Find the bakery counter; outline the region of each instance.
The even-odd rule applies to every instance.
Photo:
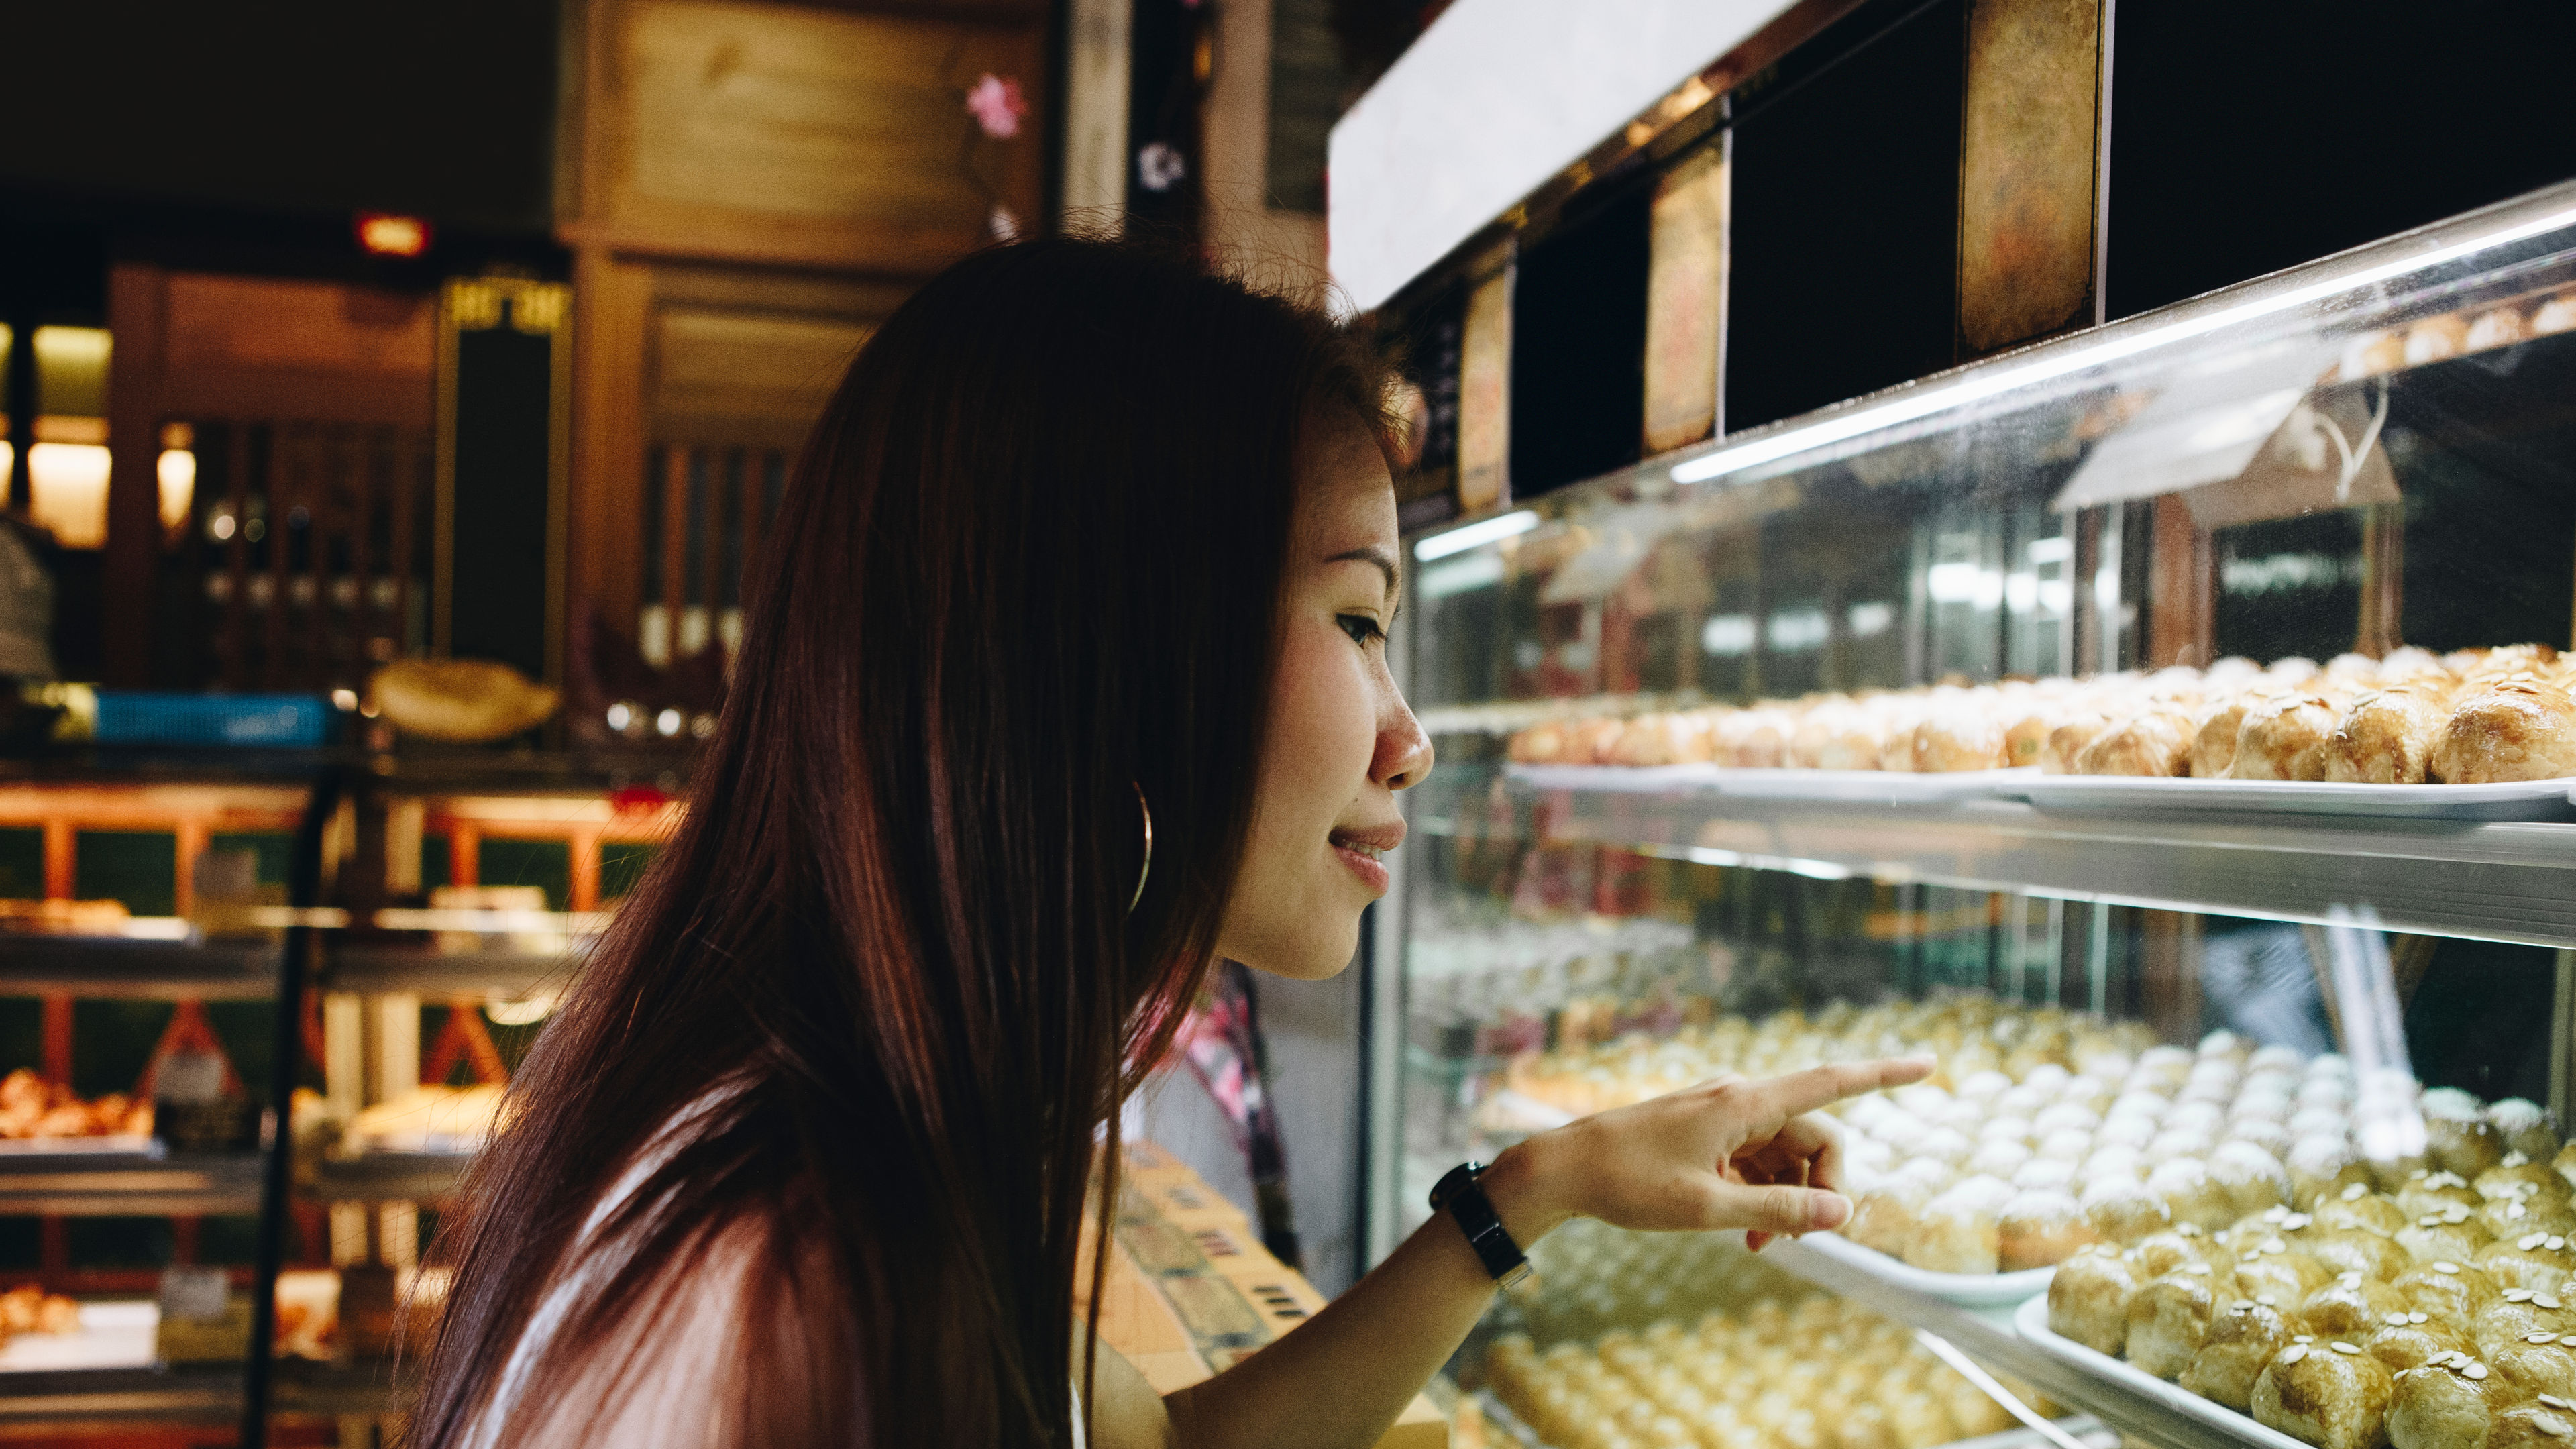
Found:
[[[1995,792],[1912,799],[1799,793],[1792,777],[1777,791],[1754,796],[1680,784],[1668,789],[1544,787],[1486,768],[1481,782],[1461,778],[1414,810],[1415,828],[1441,836],[1491,835],[1508,814],[1508,829],[1556,842],[1590,842],[1707,864],[2025,893],[2061,899],[2333,925],[2366,908],[2385,930],[2549,946],[2576,946],[2576,823],[2269,812],[2177,805],[2165,809],[2042,807]]]
[[[260,1209],[260,1157],[254,1153],[157,1155],[149,1150],[92,1151],[0,1151],[0,1216],[29,1215],[96,1216],[218,1215],[255,1213]]]
[[[320,989],[336,992],[367,993],[409,992],[427,997],[520,1000],[542,989],[561,986],[577,968],[588,941],[579,942],[572,952],[518,950],[506,946],[470,951],[447,951],[410,943],[352,941],[329,948],[324,965]]]
[[[1128,1148],[1100,1316],[1101,1339],[1131,1361],[1157,1393],[1168,1394],[1210,1377],[1295,1329],[1326,1302],[1303,1277],[1271,1256],[1244,1215],[1171,1154],[1150,1143],[1134,1142]],[[1418,1396],[1379,1443],[1378,1449],[1445,1449],[1450,1442],[1450,1422],[1426,1396]],[[1085,1262],[1077,1271],[1077,1293],[1088,1288],[1090,1232],[1085,1232]]]

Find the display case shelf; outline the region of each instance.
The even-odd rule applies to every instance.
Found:
[[[500,949],[470,952],[443,952],[417,945],[352,943],[329,947],[320,987],[326,991],[365,993],[409,992],[428,997],[474,997],[514,1001],[546,987],[563,985],[580,966],[580,954],[520,952]]]
[[[473,1159],[472,1154],[387,1152],[318,1158],[308,1195],[332,1202],[434,1202],[454,1195]]]
[[[0,936],[0,989],[20,994],[61,993],[85,997],[237,999],[272,997],[277,985],[277,943],[264,940],[234,940],[202,942],[29,935]]]
[[[0,1215],[129,1216],[249,1214],[260,1210],[260,1158],[256,1153],[155,1155],[148,1152],[13,1152],[0,1155]]]
[[[240,1416],[245,1374],[238,1364],[15,1371],[0,1375],[0,1423],[20,1424],[90,1420],[232,1423]]]
[[[2366,906],[2383,930],[2557,947],[2576,946],[2576,824],[2256,817],[2184,811],[2065,814],[1999,799],[1907,804],[1726,796],[1707,791],[1538,790],[1507,779],[1500,782],[1517,826],[1550,841],[1596,843],[1709,864],[2018,892],[2045,897],[2299,922],[2329,923]],[[1489,815],[1497,773],[1488,769],[1422,801],[1412,823],[1431,835],[1455,835]]]

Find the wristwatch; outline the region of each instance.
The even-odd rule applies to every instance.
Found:
[[[1471,1161],[1450,1170],[1429,1194],[1429,1204],[1434,1212],[1446,1211],[1455,1221],[1493,1280],[1504,1290],[1514,1289],[1533,1275],[1532,1267],[1505,1227],[1478,1181],[1485,1165]]]

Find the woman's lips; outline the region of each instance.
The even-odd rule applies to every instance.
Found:
[[[1334,852],[1341,860],[1369,889],[1374,896],[1383,896],[1390,887],[1391,877],[1385,865],[1364,847],[1337,841],[1332,846]]]

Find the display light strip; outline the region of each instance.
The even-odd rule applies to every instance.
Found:
[[[1425,538],[1416,543],[1414,551],[1417,561],[1428,562],[1527,532],[1536,527],[1540,520],[1535,512],[1524,509],[1476,522],[1454,530]]]
[[[1674,465],[1669,473],[1674,484],[1696,484],[2160,348],[2258,320],[2555,230],[2576,226],[2576,205],[2562,204],[2535,217],[2466,239],[2347,271],[2337,266],[2328,274],[2208,310],[2125,332],[2041,349],[2022,360],[1976,370],[1837,415],[1714,450]]]

